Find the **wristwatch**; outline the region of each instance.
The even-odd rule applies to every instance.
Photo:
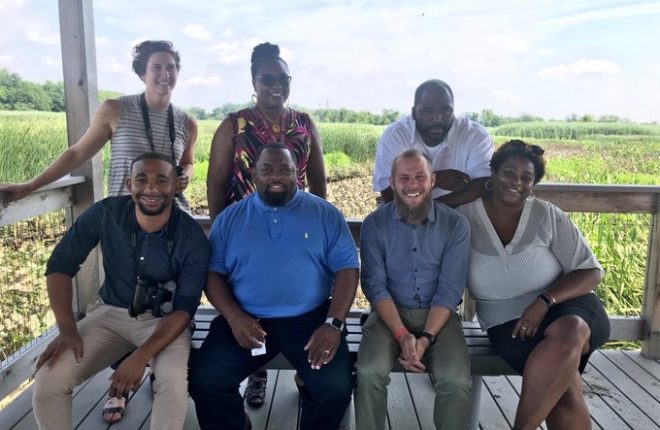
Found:
[[[325,324],[328,324],[338,331],[340,332],[343,331],[345,325],[343,321],[339,319],[333,317],[329,317],[325,319]]]
[[[430,344],[432,344],[435,342],[436,336],[433,335],[425,331],[424,331],[420,333],[420,337],[424,337],[428,339]]]

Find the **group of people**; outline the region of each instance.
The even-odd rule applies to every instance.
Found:
[[[229,115],[219,126],[212,140],[207,187],[212,228],[207,238],[189,215],[183,193],[191,176],[197,128],[195,121],[170,103],[181,62],[170,41],[146,41],[135,47],[133,69],[145,84],[144,94],[106,101],[100,106],[87,132],[39,176],[25,183],[0,186],[10,199],[17,199],[75,169],[111,141],[109,195],[82,214],[57,245],[47,265],[45,283],[60,333],[39,358],[34,389],[34,412],[40,429],[66,429],[72,427],[71,394],[75,386],[125,356],[112,375],[103,419],[111,423],[123,418],[126,395],[140,385],[147,363],[154,372],[151,429],[182,429],[190,392],[201,429],[251,429],[239,390],[240,382],[251,375],[246,401],[261,404],[266,383],[262,367],[281,351],[297,371],[302,404],[300,429],[337,429],[354,393],[357,430],[384,428],[389,374],[397,362],[409,372],[430,372],[435,390],[434,422],[437,429],[466,429],[470,410],[471,384],[469,357],[457,309],[466,287],[476,302],[477,315],[496,352],[524,377],[514,429],[535,429],[545,420],[549,429],[588,429],[591,425],[579,378],[591,353],[609,337],[608,318],[594,292],[603,271],[581,234],[560,209],[534,197],[533,189],[546,173],[542,148],[513,139],[495,151],[486,129],[455,113],[452,89],[440,80],[425,81],[416,90],[411,114],[392,124],[382,134],[375,156],[373,187],[381,196],[379,207],[362,222],[359,260],[353,240],[341,212],[326,201],[326,181],[320,136],[310,117],[285,106],[292,78],[277,46],[266,42],[254,48],[250,62],[255,105]],[[97,302],[78,323],[71,309],[73,276],[95,245],[101,244],[105,277]],[[365,322],[355,370],[347,347],[344,323],[357,291],[358,280],[373,310]],[[190,323],[203,293],[219,312],[202,346],[190,362]]]

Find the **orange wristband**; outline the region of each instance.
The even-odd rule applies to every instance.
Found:
[[[394,337],[397,342],[398,342],[402,335],[409,333],[406,327],[401,327],[394,332]]]

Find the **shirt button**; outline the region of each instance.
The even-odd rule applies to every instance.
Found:
[[[419,269],[414,269],[414,272],[417,272],[418,270]]]
[[[415,247],[412,249],[415,253],[417,250],[417,248]]]
[[[142,262],[144,260],[144,256],[141,256],[140,259]]]
[[[275,218],[274,223],[277,223],[279,221],[276,219]]]

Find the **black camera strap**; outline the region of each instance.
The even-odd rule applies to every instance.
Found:
[[[176,272],[173,263],[175,228],[178,220],[178,209],[173,206],[172,211],[165,230],[165,234],[167,242],[166,247],[168,262],[168,270],[170,275],[169,279],[174,279],[176,276]],[[136,255],[137,249],[137,236],[139,227],[135,218],[134,211],[131,217],[131,245],[133,249],[133,260],[137,262],[135,269],[138,279],[142,279],[144,272],[144,268],[149,249],[142,255]]]
[[[152,152],[156,152],[153,140],[153,131],[150,122],[148,107],[146,101],[145,93],[140,94],[140,103],[141,109],[145,132],[149,141]],[[173,105],[170,103],[168,107],[168,121],[169,137],[171,145],[171,150],[172,162],[174,166],[178,165],[175,154],[175,147],[176,133],[174,123]]]

